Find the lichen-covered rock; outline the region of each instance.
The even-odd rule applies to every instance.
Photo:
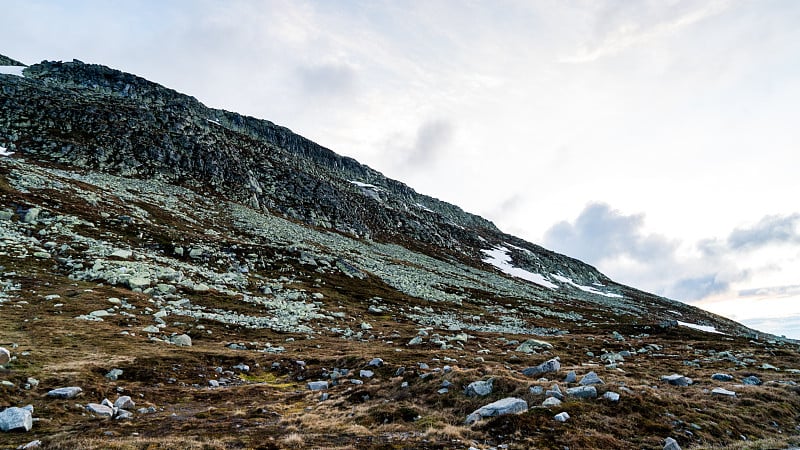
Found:
[[[521,371],[525,376],[533,377],[552,372],[556,372],[560,370],[561,365],[558,358],[553,358],[538,365],[534,367],[529,367]]]
[[[469,425],[474,423],[486,417],[491,417],[510,414],[515,414],[527,411],[528,407],[527,402],[521,398],[508,397],[489,404],[482,407],[467,416],[465,423]]]
[[[33,424],[32,414],[30,409],[11,407],[0,412],[0,430],[5,432],[19,430],[30,431]]]

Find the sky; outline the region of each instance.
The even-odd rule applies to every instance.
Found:
[[[209,106],[268,119],[431,195],[493,220],[502,230],[591,263],[614,280],[701,307],[771,333],[800,339],[800,126],[795,125],[800,113],[800,2],[789,0],[497,0],[475,1],[140,0],[135,2],[0,0],[0,53],[31,65],[44,59],[98,63],[131,72],[193,96]]]

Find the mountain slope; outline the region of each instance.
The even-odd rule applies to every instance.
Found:
[[[721,407],[717,398],[693,389],[694,406],[720,408],[719,413],[702,419],[708,430],[692,432],[669,417],[684,393],[648,391],[666,372],[691,370],[708,379],[712,370],[734,370],[741,379],[763,363],[788,369],[800,361],[792,344],[698,309],[613,282],[589,265],[501,232],[491,222],[430,197],[272,123],[206,107],[194,99],[138,77],[102,66],[77,62],[44,62],[25,68],[22,76],[0,74],[0,146],[16,153],[0,157],[0,231],[2,235],[0,317],[11,341],[33,349],[13,362],[6,374],[14,387],[3,400],[10,406],[33,401],[27,377],[41,377],[40,385],[82,384],[88,400],[98,402],[115,390],[140,394],[156,411],[138,414],[124,426],[144,435],[175,437],[177,447],[194,441],[189,429],[208,426],[209,437],[222,437],[219,446],[252,446],[266,434],[281,439],[264,446],[290,446],[294,433],[309,446],[371,448],[383,445],[446,448],[454,442],[527,447],[550,441],[585,449],[592,440],[541,429],[553,418],[546,410],[484,421],[471,428],[461,426],[466,415],[488,401],[511,395],[539,403],[541,399],[527,384],[551,385],[520,371],[558,355],[562,367],[584,374],[595,367],[609,386],[624,386],[622,403],[569,401],[564,406],[574,418],[569,424],[608,440],[609,424],[597,420],[597,413],[651,424],[649,433],[623,432],[604,446],[635,448],[651,446],[672,433],[689,443],[706,442],[722,430],[723,417],[757,438],[772,435],[745,417],[764,413],[768,399],[781,398],[786,418],[776,430],[787,429],[800,408],[794,392],[785,393],[794,372],[757,373],[775,384],[750,390],[751,403]],[[36,428],[44,438],[59,432],[80,440],[79,428],[87,426],[98,436],[108,427],[67,413],[63,420],[53,414],[62,405],[37,399],[36,409],[50,421]],[[459,392],[471,381],[490,376],[497,380],[494,394],[476,399]],[[304,388],[307,380],[329,381],[330,401],[320,402]],[[115,367],[128,374],[116,381],[102,376]],[[228,424],[244,426],[243,438],[233,438]],[[347,426],[344,441],[326,435]],[[245,394],[245,406],[225,404]],[[184,342],[190,336],[191,348],[170,346]],[[564,375],[542,374],[558,382]],[[416,412],[405,419],[402,407]],[[385,362],[370,366],[374,356]]]

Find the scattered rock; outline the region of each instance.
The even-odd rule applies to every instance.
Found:
[[[597,384],[604,384],[603,380],[599,378],[599,377],[593,370],[582,377],[579,384],[583,386],[587,386]]]
[[[759,385],[763,384],[762,380],[756,376],[749,376],[742,379],[742,383],[745,385]]]
[[[121,396],[117,398],[113,405],[115,408],[122,409],[132,409],[136,406],[131,397],[126,395],[127,396]]]
[[[729,374],[719,373],[714,373],[711,378],[714,380],[726,382],[731,381],[735,378],[733,376]]]
[[[553,347],[550,343],[534,339],[529,339],[520,344],[515,351],[524,353],[529,354],[533,353],[539,350],[551,349]]]
[[[566,422],[570,417],[568,413],[566,412],[562,412],[560,413],[555,415],[554,418],[556,421],[561,422]]]
[[[64,387],[51,390],[46,395],[49,397],[64,399],[71,399],[75,397],[82,392],[82,388],[78,387]]]
[[[367,364],[370,366],[375,367],[379,367],[383,365],[384,364],[384,360],[380,358],[374,358]]]
[[[362,378],[371,378],[374,376],[374,372],[370,370],[360,370],[359,375]]]
[[[531,377],[538,376],[542,374],[553,372],[557,372],[561,366],[560,362],[558,358],[553,358],[538,365],[534,367],[529,367],[521,371],[523,375]]]
[[[693,384],[693,379],[677,374],[671,374],[673,375],[663,376],[662,375],[661,380],[667,382],[672,385],[679,386],[687,386]]]
[[[531,386],[529,389],[530,394],[535,395],[541,395],[545,392],[544,391],[543,387],[539,386]]]
[[[494,379],[493,378],[483,381],[475,381],[469,384],[466,388],[464,392],[467,396],[472,397],[485,396],[491,394],[493,389],[493,385]]]
[[[668,436],[665,440],[665,444],[663,448],[663,450],[681,450],[681,448],[676,440]]]
[[[111,257],[122,259],[130,259],[133,253],[131,250],[119,249],[118,249],[116,250],[110,254],[110,258]]]
[[[551,389],[547,390],[545,393],[546,396],[554,397],[560,400],[564,400],[564,396],[560,388],[557,384],[554,384]]]
[[[123,374],[123,370],[115,368],[108,372],[108,373],[104,376],[110,380],[115,381]]]
[[[589,399],[597,397],[597,389],[593,386],[577,386],[579,387],[568,388],[566,391],[567,396],[584,399]]]
[[[318,390],[323,390],[328,389],[329,386],[327,381],[312,381],[307,384],[308,388],[315,391]]]
[[[86,407],[87,411],[100,417],[109,418],[113,417],[114,413],[113,408],[103,404],[89,403]]]
[[[575,383],[577,380],[577,376],[575,372],[576,371],[569,371],[564,380],[564,382],[569,383]]]
[[[419,345],[423,343],[423,341],[422,337],[418,336],[413,337],[408,343],[408,345],[413,346]]]
[[[3,347],[0,347],[0,365],[4,365],[8,363],[10,361],[11,357],[10,351]]]
[[[732,391],[720,387],[716,387],[718,388],[715,388],[711,391],[712,395],[720,395],[724,396],[735,397],[736,393]]]
[[[548,397],[542,402],[541,406],[546,407],[558,406],[561,405],[562,401],[555,397]]]
[[[603,398],[608,400],[612,402],[618,402],[620,398],[620,394],[617,393],[612,391],[607,391],[603,396]]]
[[[468,425],[472,424],[486,417],[491,417],[503,415],[520,413],[528,410],[528,406],[526,401],[520,398],[508,397],[489,404],[482,407],[467,416],[465,423]]]
[[[30,409],[14,407],[4,409],[4,411],[0,413],[0,430],[5,432],[19,430],[30,431],[33,424],[32,413]]]
[[[42,443],[39,439],[32,441],[18,447],[16,448],[19,450],[25,450],[36,449],[41,448],[42,444]]]
[[[169,339],[172,344],[180,346],[192,346],[192,341],[190,337],[186,334],[182,334],[176,335],[170,337]]]

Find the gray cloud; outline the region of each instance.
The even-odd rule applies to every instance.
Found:
[[[726,243],[733,249],[751,249],[775,243],[800,243],[800,232],[798,232],[797,225],[800,221],[800,214],[794,214],[786,216],[780,216],[776,215],[763,217],[755,226],[747,228],[739,228],[734,230],[729,236]]]
[[[593,203],[586,206],[573,223],[562,221],[553,226],[545,233],[544,240],[545,245],[597,265],[602,259],[610,259],[620,256],[627,256],[640,261],[650,261],[656,259],[671,258],[678,243],[669,240],[663,236],[654,234],[645,234],[642,230],[644,214],[625,215],[603,203]]]
[[[737,293],[741,297],[778,297],[800,295],[800,285],[787,285],[783,286],[775,286],[741,290]]]
[[[404,152],[403,156],[405,165],[412,166],[420,166],[429,164],[435,162],[446,150],[448,145],[451,141],[455,129],[453,125],[450,121],[441,119],[424,122],[419,128],[412,147]]]
[[[315,95],[336,96],[352,94],[355,90],[356,86],[357,75],[355,69],[349,65],[337,63],[325,63],[299,67],[297,73],[302,89],[307,93]]]
[[[716,294],[728,291],[730,287],[730,282],[725,280],[720,280],[717,274],[709,274],[701,276],[681,279],[676,282],[669,288],[668,292],[671,297],[691,301],[698,300]]]

